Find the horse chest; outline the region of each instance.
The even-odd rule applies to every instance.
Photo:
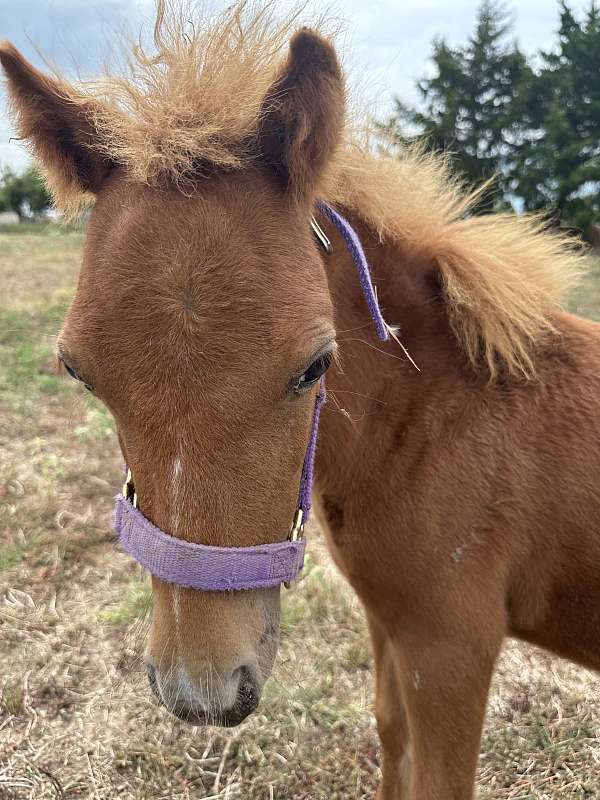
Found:
[[[354,586],[353,576],[363,572],[365,562],[369,554],[369,549],[356,531],[346,505],[340,500],[332,495],[325,494],[317,500],[316,510],[319,523],[326,536],[329,551],[336,565]]]

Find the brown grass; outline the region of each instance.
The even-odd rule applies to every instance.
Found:
[[[51,343],[75,280],[81,234],[46,232],[0,233],[0,453],[0,799],[76,798],[136,800],[230,798],[249,800],[344,800],[373,797],[379,773],[377,741],[371,709],[372,685],[368,640],[360,607],[330,563],[317,531],[311,532],[309,572],[299,586],[284,594],[283,642],[276,669],[258,713],[234,731],[187,728],[154,704],[140,664],[149,598],[146,578],[137,566],[115,549],[110,532],[111,498],[121,479],[121,463],[107,415],[74,385],[52,374]],[[480,800],[600,798],[600,700],[597,675],[522,645],[509,642],[502,653],[490,699],[479,772]],[[584,294],[586,314],[600,313],[600,277],[592,272]]]

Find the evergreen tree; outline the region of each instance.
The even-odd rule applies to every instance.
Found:
[[[527,129],[527,135],[519,148],[514,170],[513,191],[523,199],[527,209],[538,209],[545,206],[558,210],[564,220],[583,229],[592,221],[600,217],[600,11],[594,0],[581,20],[577,20],[566,0],[560,2],[560,22],[557,51],[541,54],[542,67],[530,87],[529,95],[523,109],[523,124]]]
[[[520,139],[516,115],[520,112],[521,87],[529,81],[531,73],[526,60],[515,44],[506,42],[511,27],[507,12],[494,0],[485,0],[479,8],[475,30],[465,46],[452,49],[443,39],[434,41],[432,58],[436,72],[434,77],[420,81],[417,85],[422,101],[420,108],[410,108],[397,99],[395,115],[381,128],[396,141],[403,142],[425,139],[427,146],[436,150],[448,150],[455,153],[457,168],[471,184],[478,184],[497,174],[500,191],[506,193],[511,182],[510,171],[514,148]],[[489,195],[479,210],[489,210],[494,203]]]
[[[8,210],[16,212],[21,220],[34,217],[47,210],[51,204],[51,198],[39,173],[34,167],[30,167],[18,175],[8,168],[0,174],[0,210]]]

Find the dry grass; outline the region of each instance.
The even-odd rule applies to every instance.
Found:
[[[1,800],[65,798],[145,800],[226,797],[248,800],[303,800],[372,798],[378,777],[377,742],[371,710],[372,688],[368,642],[360,608],[330,565],[316,532],[311,538],[311,556],[306,580],[284,597],[283,641],[277,667],[257,714],[233,732],[186,728],[153,703],[140,664],[149,598],[146,580],[137,566],[115,549],[109,531],[111,499],[122,473],[108,415],[74,385],[52,373],[52,341],[74,284],[82,235],[50,228],[43,234],[30,229],[0,233],[0,660],[0,796]],[[506,646],[496,673],[482,747],[479,795],[480,799],[600,798],[600,704],[596,675],[522,645],[511,643]],[[590,274],[574,303],[588,315],[600,316],[600,272]]]

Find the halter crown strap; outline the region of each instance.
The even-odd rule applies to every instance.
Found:
[[[344,217],[339,214],[330,206],[322,201],[318,201],[317,205],[319,209],[334,226],[341,235],[354,262],[358,274],[361,287],[364,296],[379,339],[385,341],[389,339],[389,328],[383,317],[379,305],[375,288],[372,282],[369,265],[360,240],[356,232]]]
[[[123,493],[116,497],[114,528],[124,549],[155,576],[166,582],[203,591],[228,591],[265,588],[291,582],[302,568],[304,561],[305,543],[303,537],[303,526],[310,512],[318,429],[322,406],[326,400],[325,381],[321,378],[313,412],[311,429],[302,469],[296,513],[288,540],[275,543],[248,547],[218,547],[187,542],[165,533],[146,518],[137,508],[135,490],[128,474]],[[379,338],[384,341],[389,338],[389,329],[382,316],[365,254],[357,234],[347,221],[330,206],[323,202],[317,202],[318,208],[333,225],[342,237],[357,269],[360,285]],[[322,230],[320,240],[329,244],[325,249],[330,252],[330,244]]]

